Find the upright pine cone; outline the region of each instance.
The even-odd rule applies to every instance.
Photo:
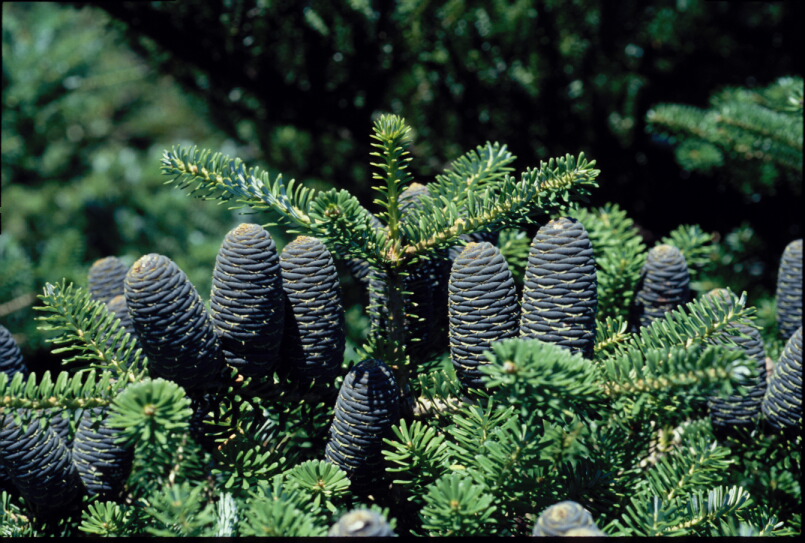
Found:
[[[335,407],[334,418],[330,428],[330,438],[325,449],[326,460],[346,471],[354,489],[359,493],[368,490],[371,483],[384,474],[381,451],[384,437],[390,437],[391,427],[400,420],[400,391],[392,370],[382,361],[375,359],[367,359],[354,366],[346,375],[339,392]]]
[[[118,257],[110,256],[96,260],[90,268],[88,275],[88,281],[89,291],[92,298],[106,303],[115,296],[124,294],[124,284],[128,268]]]
[[[380,514],[368,509],[355,509],[343,515],[329,530],[328,536],[333,537],[395,537],[396,535],[385,518]]]
[[[679,249],[670,245],[663,244],[656,246],[649,250],[644,268],[640,287],[636,295],[634,320],[639,323],[640,327],[647,326],[655,320],[663,318],[666,313],[685,303],[689,302],[691,297],[690,284],[690,276],[685,257]]]
[[[78,472],[72,461],[71,454],[57,433],[50,425],[44,426],[29,410],[21,408],[22,424],[15,421],[14,414],[9,411],[0,413],[0,452],[6,473],[23,498],[44,514],[59,514],[68,511],[78,504],[84,489]]]
[[[226,235],[218,253],[214,270],[210,303],[210,311],[212,322],[219,337],[226,362],[247,376],[267,375],[277,364],[285,317],[284,297],[278,252],[270,233],[259,225],[245,223],[236,227]]]
[[[798,427],[801,431],[802,407],[802,326],[801,324],[788,340],[770,378],[767,391],[761,406],[764,417],[771,426],[777,429],[782,429],[790,427]]]
[[[722,334],[714,338],[713,342],[717,344],[735,344],[746,353],[748,357],[756,361],[758,372],[758,377],[746,395],[732,395],[726,398],[712,396],[708,401],[711,420],[714,426],[724,428],[739,426],[750,426],[756,423],[761,411],[760,406],[767,387],[766,376],[766,355],[762,337],[757,329],[745,323],[737,323],[736,327],[739,333],[727,335]],[[723,303],[732,305],[732,296],[727,289],[713,289],[704,296],[709,297],[717,297]]]
[[[28,373],[28,368],[24,361],[22,353],[18,345],[9,330],[4,326],[0,324],[0,372],[5,373],[11,378],[18,372]]]
[[[506,260],[498,248],[488,242],[472,243],[467,245],[453,264],[449,284],[449,300],[448,311],[451,360],[462,383],[468,388],[483,388],[481,366],[490,362],[483,354],[498,340],[518,336],[519,307],[514,280]]]
[[[125,298],[133,324],[142,348],[149,359],[149,366],[152,376],[172,380],[189,391],[215,387],[220,385],[224,361],[219,342],[200,296],[183,271],[168,257],[152,253],[142,257],[132,266],[127,275],[125,285]]]
[[[802,323],[803,298],[802,293],[803,269],[802,238],[789,242],[784,251],[779,265],[776,291],[777,313],[778,325],[782,339],[787,341]]]
[[[321,241],[314,237],[300,236],[284,247],[280,259],[281,270],[285,295],[285,334],[282,341],[281,351],[284,364],[288,365],[292,375],[304,382],[332,382],[338,373],[343,361],[345,345],[345,319],[338,276],[331,254]]]
[[[592,358],[596,333],[597,293],[597,278],[593,250],[587,231],[578,220],[566,216],[550,221],[539,229],[532,241],[525,273],[520,324],[520,337],[533,338],[563,346],[588,358]]]
[[[73,440],[72,450],[73,460],[80,476],[90,496],[98,495],[104,499],[114,499],[119,496],[130,473],[133,460],[134,448],[118,444],[114,440],[122,433],[121,429],[109,426],[108,421],[110,416],[108,407],[100,407],[84,410]]]
[[[566,500],[550,506],[541,513],[532,531],[532,535],[536,537],[594,536],[602,537],[608,535],[597,527],[590,512],[578,503],[574,501]]]

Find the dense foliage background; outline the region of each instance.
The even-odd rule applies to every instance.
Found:
[[[32,305],[44,282],[66,278],[83,285],[92,260],[114,254],[131,262],[148,251],[168,255],[185,270],[204,297],[208,295],[214,256],[225,233],[239,221],[267,222],[268,217],[249,218],[164,185],[159,169],[162,150],[183,142],[219,150],[313,185],[347,187],[371,208],[368,129],[380,111],[400,114],[416,129],[413,168],[416,178],[426,182],[462,152],[488,140],[505,142],[518,157],[517,170],[546,158],[582,151],[604,172],[592,205],[615,202],[635,220],[650,243],[679,225],[697,223],[726,243],[708,279],[712,285],[750,291],[750,303],[760,306],[773,290],[779,256],[787,242],[801,235],[801,172],[760,170],[732,157],[722,168],[686,169],[677,162],[670,141],[646,130],[647,114],[658,103],[670,102],[705,107],[713,94],[729,86],[763,88],[783,76],[802,76],[801,2],[609,1],[426,1],[374,2],[357,0],[296,2],[234,1],[212,2],[3,3],[2,234],[0,238],[0,321],[14,333],[33,369],[54,363],[33,319]],[[353,340],[359,336],[361,292],[344,276]],[[272,231],[280,247],[288,240],[281,231]]]

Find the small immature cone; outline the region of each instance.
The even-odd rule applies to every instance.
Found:
[[[22,372],[27,376],[28,368],[24,361],[22,353],[11,332],[4,326],[0,324],[0,372],[5,373],[11,378],[18,372]]]
[[[218,338],[199,294],[182,270],[168,257],[152,253],[142,257],[132,266],[127,275],[125,285],[125,297],[131,319],[142,348],[149,359],[149,368],[152,375],[173,381],[189,391],[203,390],[220,386],[224,361]]]
[[[691,297],[690,286],[690,276],[684,255],[679,249],[670,245],[664,244],[650,248],[643,270],[643,278],[635,299],[636,319],[641,327],[647,326],[656,320],[664,317],[666,313],[685,303],[689,302]]]
[[[757,422],[761,411],[760,406],[767,387],[766,372],[766,355],[762,337],[757,329],[745,323],[737,323],[736,328],[739,333],[730,335],[722,334],[716,336],[713,340],[714,344],[734,343],[750,358],[756,361],[758,376],[746,395],[738,395],[734,394],[725,398],[714,396],[708,400],[711,420],[716,427],[728,428],[739,426],[752,426]],[[724,304],[732,305],[732,296],[727,289],[713,289],[704,296],[709,297],[717,297]]]
[[[453,264],[450,277],[448,315],[451,359],[460,380],[466,388],[483,388],[483,374],[479,366],[490,363],[484,354],[496,341],[518,336],[519,307],[514,280],[507,263],[500,250],[488,242],[472,243],[467,245]]]
[[[532,241],[524,278],[520,327],[520,337],[537,339],[562,346],[587,358],[592,358],[595,344],[597,304],[597,277],[592,245],[586,230],[578,220],[567,216],[550,221],[539,229]]]
[[[802,325],[800,325],[787,342],[770,378],[767,391],[762,403],[762,412],[769,425],[779,430],[791,427],[798,427],[801,431],[802,407]]]
[[[280,261],[286,309],[284,332],[281,349],[283,364],[287,365],[292,375],[305,383],[313,381],[331,383],[339,372],[343,359],[346,339],[345,334],[345,318],[338,275],[331,254],[321,241],[314,237],[300,236],[283,248]]]
[[[268,231],[259,225],[245,223],[228,232],[217,255],[213,276],[210,304],[211,320],[220,339],[226,362],[247,376],[264,376],[269,374],[277,364],[285,317],[284,296],[279,258],[276,246]]]
[[[333,537],[396,537],[396,535],[385,518],[381,515],[369,509],[355,509],[343,515],[329,530],[328,536]]]
[[[325,449],[325,459],[346,472],[355,491],[361,493],[370,490],[371,483],[384,475],[382,454],[383,438],[390,437],[391,427],[399,421],[401,394],[393,372],[384,362],[376,359],[367,359],[354,366],[346,375],[339,392],[334,411],[334,418],[330,428],[330,438]]]
[[[776,291],[777,313],[778,327],[783,340],[788,340],[798,327],[802,326],[802,316],[803,298],[802,293],[803,269],[802,238],[789,242],[784,251],[779,265]]]
[[[532,535],[536,537],[596,536],[608,536],[597,527],[590,512],[576,502],[568,500],[560,502],[549,507],[542,512],[533,528]]]
[[[95,261],[90,268],[88,275],[88,285],[90,294],[93,299],[106,303],[115,296],[124,294],[124,282],[129,268],[118,257],[110,256]]]
[[[134,451],[133,447],[117,444],[115,440],[123,430],[109,426],[108,421],[110,416],[108,407],[99,407],[83,411],[73,442],[72,449],[73,460],[89,496],[99,496],[103,499],[115,500],[120,495],[131,471]]]
[[[57,514],[66,513],[79,503],[84,490],[78,471],[72,461],[70,452],[52,426],[44,426],[28,411],[24,409],[22,424],[14,420],[14,414],[8,410],[0,413],[0,452],[7,475],[22,497],[34,506],[36,510],[46,514]]]

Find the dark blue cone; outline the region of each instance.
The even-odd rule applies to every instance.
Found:
[[[111,500],[117,499],[122,492],[131,470],[134,452],[133,448],[117,444],[114,440],[122,433],[122,429],[109,426],[109,408],[99,408],[84,410],[73,440],[72,451],[74,463],[89,495]]]
[[[28,374],[28,368],[24,361],[22,353],[11,332],[4,326],[0,324],[0,372],[5,373],[11,378],[18,372],[23,372],[24,376]]]
[[[325,448],[325,459],[346,471],[356,492],[366,492],[372,483],[383,476],[382,455],[383,437],[390,437],[391,427],[400,420],[400,392],[393,371],[384,362],[374,359],[368,359],[359,363],[348,372],[339,391],[330,432],[330,439]]]
[[[685,257],[679,249],[670,245],[662,244],[650,249],[643,269],[641,283],[635,299],[635,314],[633,318],[640,327],[648,326],[655,320],[663,318],[666,313],[691,300],[690,282],[690,276]]]
[[[39,512],[58,515],[68,512],[79,504],[84,488],[69,451],[53,427],[44,425],[28,410],[21,410],[22,419],[21,423],[14,420],[13,413],[9,410],[0,414],[0,457],[2,457],[7,475],[22,497]]]
[[[797,428],[801,431],[802,407],[802,326],[800,325],[787,342],[773,371],[769,382],[767,391],[762,403],[762,412],[769,425],[776,429]]]
[[[499,249],[488,242],[473,243],[467,245],[453,263],[449,285],[449,304],[448,308],[450,351],[452,363],[461,382],[468,388],[483,388],[481,366],[490,363],[484,354],[496,341],[517,336],[519,329],[519,306],[513,277],[506,261]]]
[[[183,271],[168,257],[154,253],[141,257],[130,269],[126,278],[125,289],[126,304],[141,347],[149,359],[149,368],[152,375],[173,381],[190,391],[214,388],[221,384],[224,361],[219,342],[201,298]]]
[[[340,370],[343,359],[346,339],[345,334],[345,319],[338,275],[331,254],[319,239],[300,235],[283,249],[280,259],[286,310],[285,317],[285,333],[281,345],[282,364],[287,366],[292,376],[303,382],[331,383]]]
[[[520,337],[537,339],[562,346],[587,358],[592,358],[595,346],[597,302],[597,278],[593,250],[587,231],[578,220],[567,217],[552,220],[538,230],[532,241],[524,277],[520,326]]]
[[[88,285],[90,294],[93,299],[106,303],[115,296],[124,294],[124,283],[128,268],[118,257],[110,256],[95,261],[90,268],[88,275]]]
[[[743,350],[748,357],[756,362],[758,376],[745,395],[732,395],[725,398],[713,397],[708,400],[711,420],[714,426],[726,429],[741,426],[754,426],[760,417],[762,400],[767,388],[766,371],[766,355],[762,337],[757,329],[745,323],[737,323],[735,334],[721,334],[712,339],[714,344],[735,344],[739,349]],[[717,297],[723,304],[732,305],[732,296],[727,289],[714,289],[707,293],[706,297]]]
[[[275,243],[267,230],[256,224],[241,224],[227,234],[218,253],[214,270],[210,303],[210,313],[213,324],[220,339],[226,362],[246,376],[268,376],[278,362],[285,316],[284,297],[279,258]]]
[[[791,242],[787,245],[782,255],[778,270],[778,276],[776,290],[777,318],[779,331],[782,338],[787,341],[802,323],[802,310],[803,302],[802,293],[803,269],[802,238]]]

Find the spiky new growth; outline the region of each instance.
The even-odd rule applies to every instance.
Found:
[[[411,143],[411,129],[405,123],[403,119],[395,115],[383,115],[374,123],[374,133],[371,138],[375,140],[371,145],[379,150],[370,154],[383,161],[370,164],[380,170],[372,175],[374,179],[385,182],[385,186],[378,186],[372,187],[381,193],[382,197],[374,201],[385,209],[382,214],[388,228],[389,244],[386,249],[388,259],[393,262],[399,261],[402,243],[401,232],[402,212],[399,199],[404,189],[411,181],[411,176],[407,169],[407,165],[411,159],[406,148]]]

